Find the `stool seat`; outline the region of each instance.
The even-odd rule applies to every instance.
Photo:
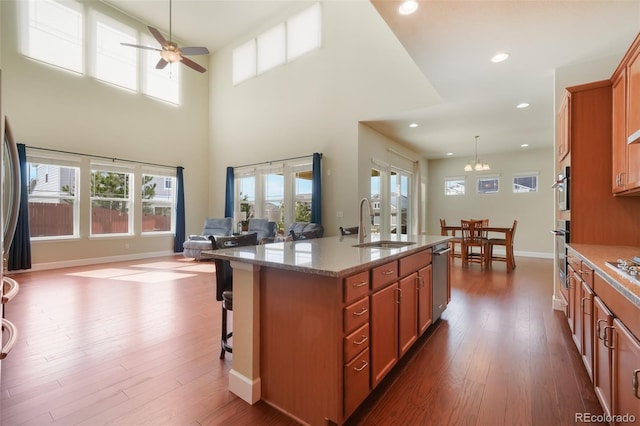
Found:
[[[233,310],[233,295],[232,291],[224,291],[222,294],[222,299],[223,307],[228,310]]]

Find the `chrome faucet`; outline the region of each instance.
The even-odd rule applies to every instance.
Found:
[[[363,207],[365,203],[368,205],[369,213],[371,220],[371,224],[373,224],[374,217],[373,210],[371,203],[369,199],[365,197],[360,201],[359,210],[359,217],[358,236],[358,240],[359,244],[364,243],[364,239],[367,237],[366,230],[363,220]]]

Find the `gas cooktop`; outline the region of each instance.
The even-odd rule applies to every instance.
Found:
[[[636,256],[631,259],[619,259],[616,261],[606,261],[607,266],[614,270],[619,274],[635,283],[635,284],[640,285],[640,256]]]

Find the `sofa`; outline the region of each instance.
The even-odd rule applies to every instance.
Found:
[[[208,236],[231,236],[233,229],[233,218],[229,217],[224,218],[209,218],[204,221],[203,231],[201,235],[190,235],[187,241],[183,242],[183,255],[187,258],[193,258],[196,260],[202,260],[202,251],[212,249],[212,243]]]

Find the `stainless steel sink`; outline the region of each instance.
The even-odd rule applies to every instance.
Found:
[[[367,243],[357,244],[352,247],[367,248],[377,248],[388,249],[399,248],[415,244],[415,242],[399,241],[384,240],[380,241],[376,241]]]

